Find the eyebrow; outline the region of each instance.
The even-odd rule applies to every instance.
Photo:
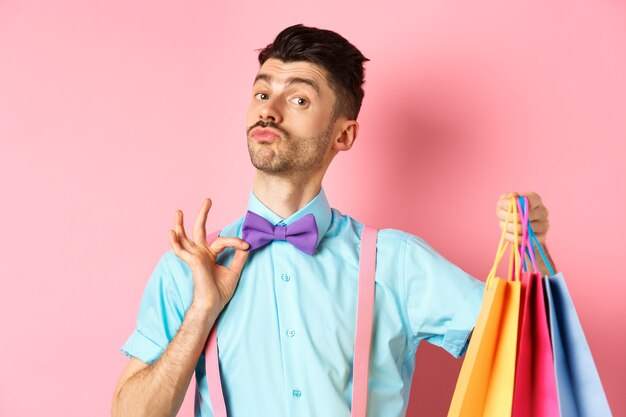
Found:
[[[291,77],[286,79],[287,86],[290,86],[294,84],[303,84],[307,85],[311,87],[316,91],[317,95],[322,95],[318,84],[313,80],[305,78],[299,77]],[[259,73],[255,78],[253,85],[259,80],[267,82],[270,85],[272,81],[272,76],[268,74]]]

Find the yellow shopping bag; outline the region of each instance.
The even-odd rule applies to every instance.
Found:
[[[517,239],[518,214],[515,200],[512,197],[493,266],[486,280],[485,291],[480,312],[464,360],[447,417],[506,417],[511,416],[513,394],[520,299],[520,283],[519,279],[520,265],[519,243]],[[497,268],[509,244],[504,244],[506,228],[512,213],[515,227],[515,241],[511,251],[507,280],[496,277]]]

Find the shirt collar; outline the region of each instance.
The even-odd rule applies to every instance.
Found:
[[[288,225],[308,214],[314,214],[318,230],[318,244],[320,243],[330,226],[332,218],[332,212],[325,194],[322,187],[319,193],[305,206],[285,219],[276,214],[258,199],[251,189],[247,210],[251,211],[264,218],[274,225]]]

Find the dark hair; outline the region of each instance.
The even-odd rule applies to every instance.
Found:
[[[323,68],[327,74],[329,84],[335,93],[337,98],[333,110],[333,120],[342,114],[352,120],[356,120],[359,113],[364,95],[363,87],[364,81],[364,72],[363,63],[369,60],[352,44],[336,32],[298,24],[287,28],[281,31],[274,41],[259,51],[258,59],[261,66],[271,57],[286,62],[303,61],[316,64]]]

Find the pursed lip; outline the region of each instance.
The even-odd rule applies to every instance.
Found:
[[[259,142],[272,142],[279,138],[280,134],[275,130],[270,128],[266,128],[256,127],[250,132],[250,136],[254,139]]]

